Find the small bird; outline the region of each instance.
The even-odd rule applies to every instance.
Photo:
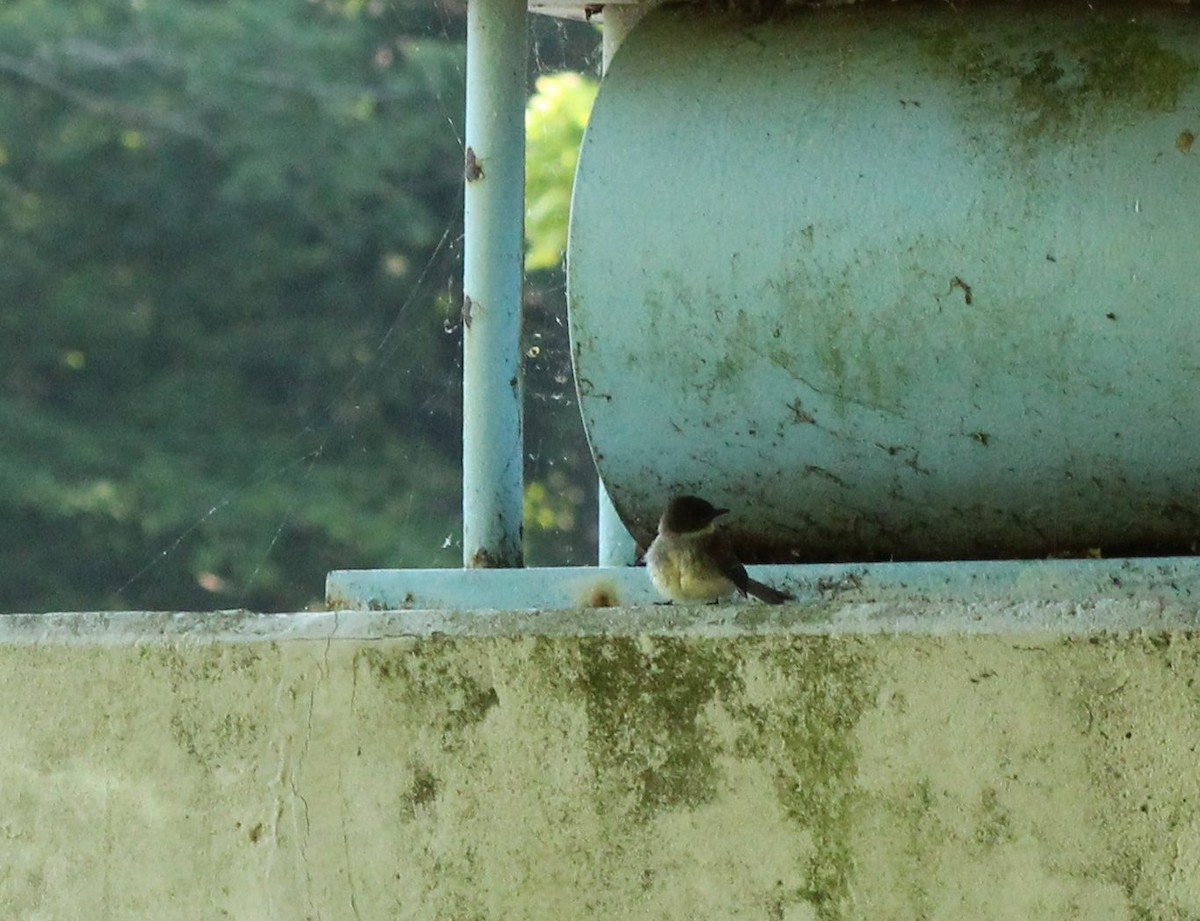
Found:
[[[701,497],[686,495],[674,497],[669,501],[659,522],[657,535],[648,549],[645,558],[651,579],[657,591],[672,601],[687,602],[714,601],[738,591],[743,595],[752,595],[768,604],[781,604],[792,596],[750,578],[743,564],[739,561],[725,536],[717,530],[716,519],[730,510],[715,507]]]

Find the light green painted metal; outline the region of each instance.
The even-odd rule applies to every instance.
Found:
[[[831,600],[888,605],[903,602],[1028,603],[1069,602],[1102,609],[1114,602],[1136,602],[1185,604],[1198,616],[1194,599],[1200,595],[1200,557],[1146,559],[940,562],[751,566],[752,576],[788,590],[800,606]],[[331,572],[326,581],[326,606],[332,610],[452,610],[471,611],[579,609],[661,605],[644,568],[619,566],[491,570],[371,570]],[[735,617],[738,624],[773,622],[773,607],[749,599],[717,605],[673,606],[690,612],[683,619],[708,624]],[[708,608],[753,610],[745,614],[707,614]],[[1158,622],[1143,610],[1141,626],[1151,628]],[[884,624],[889,616],[886,607],[871,617]]]
[[[734,509],[728,522],[750,554],[766,560],[1004,556],[1086,550],[1187,551],[1200,533],[1200,146],[1200,18],[1167,5],[1057,4],[886,4],[810,10],[758,25],[689,7],[656,9],[634,29],[613,61],[594,107],[577,174],[569,249],[571,326],[582,412],[604,481],[625,521],[643,542],[671,493],[696,492]]]
[[[630,566],[636,563],[637,549],[634,539],[624,525],[609,496],[602,480],[599,480],[598,487],[597,509],[598,515],[598,563],[601,567],[612,566]]]
[[[522,565],[523,468],[520,345],[524,235],[524,119],[527,30],[525,0],[470,0],[467,28],[465,208],[464,229],[463,559],[465,567]]]

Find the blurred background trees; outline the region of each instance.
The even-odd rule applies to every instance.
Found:
[[[0,611],[131,608],[296,610],[320,601],[325,571],[335,568],[458,566],[460,561],[460,250],[464,9],[443,3],[286,0],[84,1],[13,0],[0,9],[0,420]],[[531,224],[537,232],[527,311],[528,556],[534,564],[586,562],[594,558],[594,474],[578,422],[566,335],[562,274],[553,234],[565,232],[562,185],[545,178],[575,154],[561,148],[583,129],[539,128],[531,110]],[[593,62],[596,32],[534,17],[532,84],[541,67],[587,69]],[[577,79],[554,105],[580,105],[590,89]]]

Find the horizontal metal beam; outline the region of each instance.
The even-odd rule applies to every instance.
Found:
[[[753,577],[792,592],[798,604],[839,601],[887,604],[916,601],[1029,604],[1051,601],[1098,605],[1106,599],[1139,600],[1151,603],[1190,602],[1200,598],[1200,557],[1090,560],[936,562],[749,566]],[[645,605],[660,602],[643,567],[565,567],[516,570],[363,570],[330,572],[326,584],[326,606],[332,609],[393,610],[404,609],[531,610]],[[729,608],[744,607],[766,617],[767,606],[752,600],[716,606]]]

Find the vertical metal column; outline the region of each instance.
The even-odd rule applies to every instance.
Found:
[[[600,480],[598,492],[598,562],[600,566],[628,566],[633,564],[636,556],[636,545],[617,513],[604,484]],[[611,4],[604,9],[604,19],[602,37],[602,69],[606,72],[613,55],[634,24],[643,16],[650,5],[638,5],[627,9],[615,4]]]
[[[610,567],[629,566],[634,564],[637,553],[635,541],[622,522],[609,496],[604,484],[601,479],[598,484],[598,565]]]
[[[526,0],[469,0],[467,24],[466,118],[464,250],[463,551],[464,567],[518,567],[522,565],[523,466],[522,395],[520,340],[524,229],[524,120],[527,56]]]

